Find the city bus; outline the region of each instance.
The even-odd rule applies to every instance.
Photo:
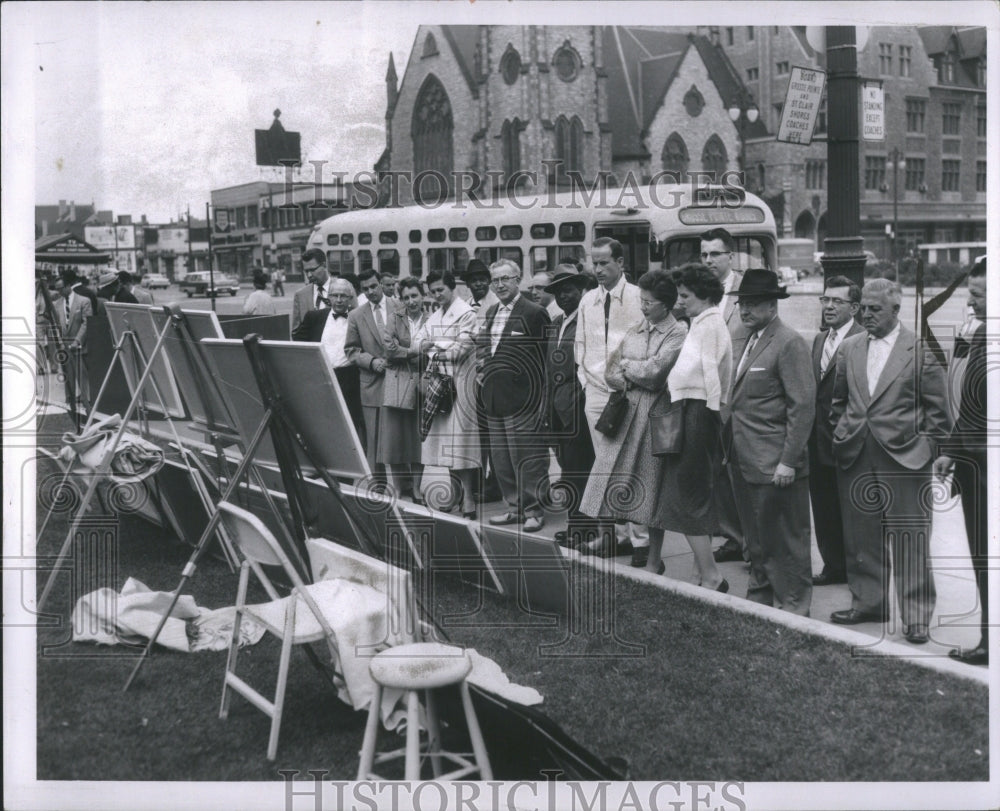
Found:
[[[723,226],[736,240],[735,268],[764,267],[777,271],[777,239],[773,214],[762,199],[737,187],[661,184],[597,190],[514,197],[477,204],[470,200],[445,202],[433,208],[419,205],[350,211],[320,221],[310,234],[306,248],[320,248],[326,253],[329,269],[333,274],[359,273],[371,267],[423,278],[429,270],[450,270],[460,277],[472,256],[489,264],[501,258],[510,258],[522,268],[526,287],[532,275],[566,261],[589,265],[590,246],[597,237],[612,237],[624,246],[626,274],[633,281],[649,269],[677,267],[700,258],[700,233]]]

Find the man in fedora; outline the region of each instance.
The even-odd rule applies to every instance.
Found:
[[[574,356],[578,307],[584,292],[588,287],[588,279],[571,264],[560,264],[543,290],[553,297],[561,312],[553,320],[550,329],[551,333],[546,356],[547,386],[546,399],[549,427],[561,472],[560,486],[555,489],[566,492],[568,516],[567,530],[555,532],[555,539],[564,545],[575,546],[580,541],[578,524],[588,519],[579,510],[580,500],[594,462],[595,456],[584,409],[585,399]]]
[[[725,455],[733,480],[737,508],[749,552],[751,569],[746,598],[805,616],[809,613],[812,592],[807,447],[815,412],[816,387],[808,345],[802,337],[779,319],[777,300],[789,297],[772,270],[748,269],[738,288],[727,295],[736,296],[741,320],[748,334],[734,355],[736,362],[729,398],[732,413],[724,428]]]
[[[106,301],[110,301],[121,303],[138,304],[138,301],[133,294],[123,289],[118,274],[113,271],[109,270],[103,272],[99,275],[97,284],[98,288],[97,296]]]

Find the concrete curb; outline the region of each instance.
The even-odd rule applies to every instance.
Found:
[[[989,687],[991,682],[990,668],[962,664],[944,656],[923,654],[918,647],[872,636],[843,626],[838,626],[813,618],[799,616],[731,594],[724,594],[609,560],[581,554],[573,550],[563,549],[565,557],[572,557],[596,570],[605,570],[610,566],[617,570],[617,576],[651,585],[672,593],[718,606],[725,606],[737,612],[752,615],[784,627],[839,643],[850,647],[852,656],[860,659],[897,658],[930,670],[965,679]]]

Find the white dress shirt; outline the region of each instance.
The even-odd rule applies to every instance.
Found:
[[[321,339],[321,344],[331,365],[335,369],[350,365],[345,352],[345,346],[348,321],[347,316],[336,317],[332,310],[326,321]]]
[[[866,367],[869,390],[869,397],[873,395],[879,379],[900,332],[900,321],[885,337],[879,338],[869,335],[869,342]]]
[[[601,286],[585,293],[578,308],[578,322],[575,344],[575,358],[578,368],[578,375],[582,386],[605,392],[609,391],[605,378],[607,356],[620,346],[628,331],[644,320],[640,305],[640,292],[637,286],[627,282],[624,274],[609,292]],[[607,332],[605,336],[604,301],[609,294],[612,301],[609,314]]]
[[[495,353],[514,306],[520,298],[520,292],[507,304],[499,304],[491,328],[491,355]]]

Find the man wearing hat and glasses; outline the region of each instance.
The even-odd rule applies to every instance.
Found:
[[[567,530],[555,532],[555,539],[564,545],[575,546],[579,540],[577,525],[587,517],[578,510],[595,457],[589,429],[586,421],[584,392],[579,380],[574,354],[579,303],[588,285],[588,279],[572,264],[559,264],[544,291],[552,296],[561,311],[553,320],[550,328],[551,334],[546,357],[547,375],[546,403],[551,432],[562,477],[556,491],[566,491],[568,518]]]
[[[772,270],[749,269],[732,295],[737,297],[740,317],[749,334],[734,354],[736,363],[729,399],[732,413],[723,431],[726,460],[732,475],[738,511],[749,553],[751,568],[747,598],[807,617],[812,595],[807,447],[815,412],[815,383],[809,349],[804,339],[779,319],[777,300],[789,297]]]

